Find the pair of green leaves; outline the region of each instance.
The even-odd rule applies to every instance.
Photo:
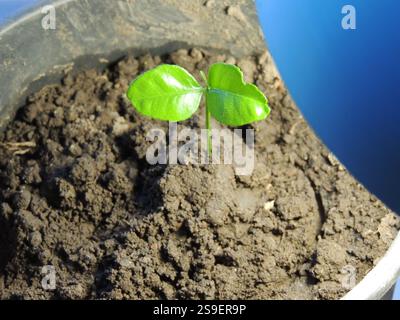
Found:
[[[209,68],[207,88],[203,88],[189,72],[177,65],[161,65],[141,75],[132,82],[126,94],[139,113],[156,119],[168,121],[182,121],[188,119],[198,108],[203,94],[205,94],[207,111],[218,121],[228,126],[239,126],[264,119],[269,115],[270,111],[267,100],[263,93],[253,84],[246,84],[243,79],[243,75],[240,69],[233,65],[222,63],[216,63]]]

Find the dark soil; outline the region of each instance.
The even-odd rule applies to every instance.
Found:
[[[143,56],[126,58],[103,72],[92,70],[77,74],[67,73],[60,84],[46,87],[30,97],[15,119],[0,136],[0,298],[88,298],[137,299],[141,298],[272,299],[291,298],[319,299],[338,298],[349,290],[344,284],[347,270],[354,268],[358,282],[385,252],[396,233],[399,223],[395,216],[353,179],[321,143],[306,124],[288,95],[268,54],[236,60],[230,57],[194,49],[179,51],[164,57]],[[233,168],[227,165],[162,165],[152,166],[146,163],[145,154],[148,144],[144,138],[149,129],[168,125],[137,115],[124,94],[130,81],[138,74],[162,62],[180,64],[198,77],[198,70],[206,70],[209,64],[218,61],[236,63],[244,70],[247,80],[256,83],[268,96],[272,110],[271,118],[252,126],[256,131],[256,166],[252,176],[244,177],[235,176]],[[56,272],[56,289],[48,292],[41,287],[43,265],[54,265]],[[203,109],[184,124],[197,128],[204,127]]]

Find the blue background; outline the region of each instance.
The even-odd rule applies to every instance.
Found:
[[[0,0],[0,25],[5,24],[11,21],[12,17],[21,13],[25,10],[34,5],[41,2],[41,0]]]
[[[396,212],[400,213],[400,65],[400,25],[399,20],[400,0],[259,0],[257,2],[266,40],[289,91],[307,120],[324,142],[356,177],[371,191]],[[344,15],[340,12],[345,4],[351,4],[356,8],[357,30],[344,30],[340,24]]]
[[[400,10],[400,0],[329,0],[257,0],[257,6],[268,44],[280,71],[293,97],[305,116],[317,133],[329,147],[359,180],[394,209],[400,212],[400,188],[398,182],[400,178],[400,109],[396,108],[400,99],[400,64],[397,60],[400,56],[400,28],[397,17]],[[49,1],[33,0],[0,0],[0,25],[10,22],[12,18],[35,4]],[[346,4],[351,4],[357,8],[357,30],[342,30],[341,25],[341,7]],[[400,300],[400,286],[397,286],[396,298]]]
[[[305,117],[319,136],[355,177],[396,212],[400,213],[400,65],[400,23],[399,18],[400,0],[256,0],[259,15],[269,49],[290,92]],[[356,30],[343,30],[342,25],[342,7],[349,4],[356,8]]]

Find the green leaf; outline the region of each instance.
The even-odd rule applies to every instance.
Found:
[[[139,113],[156,119],[168,121],[180,121],[188,119],[198,108],[200,103],[201,97],[204,90],[191,74],[184,69],[178,66],[165,64],[146,72],[134,80],[128,89],[127,96]]]
[[[233,65],[222,63],[212,64],[209,70],[208,77],[208,89],[206,94],[207,106],[212,116],[221,123],[231,126],[241,126],[256,121],[265,119],[269,115],[270,111],[267,100],[263,93],[253,84],[246,84],[243,79],[243,75],[240,69]]]

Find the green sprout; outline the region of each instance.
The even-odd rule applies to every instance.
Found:
[[[230,126],[240,126],[264,119],[269,115],[270,111],[267,99],[264,95],[255,85],[245,83],[242,72],[237,66],[223,63],[217,63],[210,66],[207,79],[204,73],[200,72],[206,84],[206,88],[202,87],[190,73],[180,66],[164,64],[146,72],[139,76],[131,83],[127,92],[127,96],[139,113],[159,120],[176,122],[185,120],[191,117],[198,108],[203,95],[205,95],[206,103],[206,126],[208,133],[208,153],[211,154],[211,116],[221,123]]]

